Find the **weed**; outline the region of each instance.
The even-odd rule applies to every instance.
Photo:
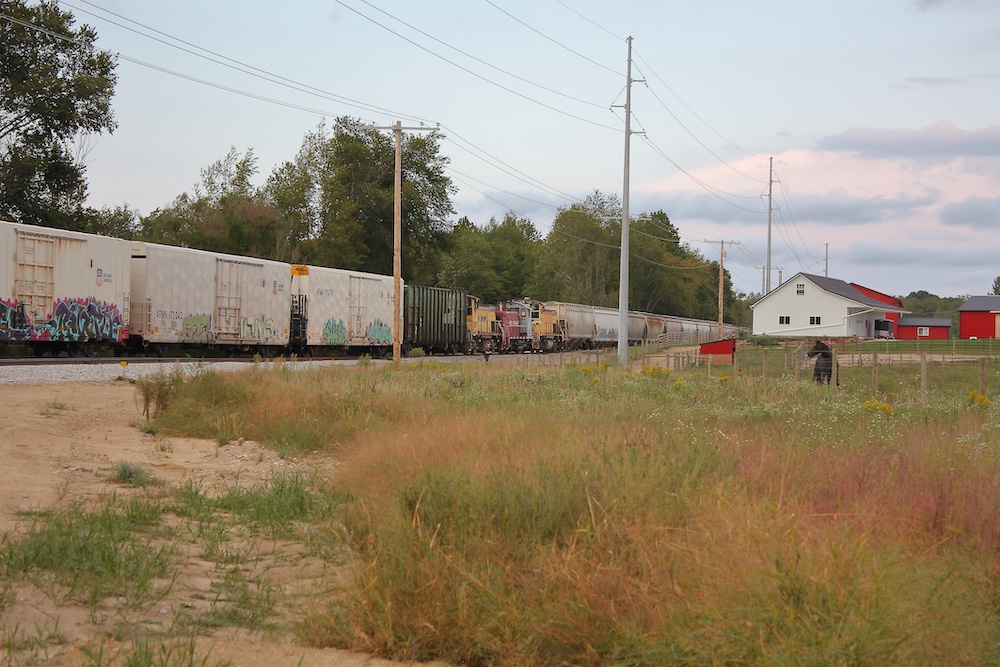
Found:
[[[116,467],[109,477],[110,481],[122,484],[127,484],[133,486],[144,487],[158,483],[156,479],[147,468],[127,461],[121,461]]]

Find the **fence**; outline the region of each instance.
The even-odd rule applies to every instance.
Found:
[[[846,372],[853,382],[869,383],[873,391],[878,392],[888,371],[894,375],[920,373],[922,394],[926,394],[929,371],[935,367],[971,367],[977,369],[979,394],[987,394],[987,388],[1000,394],[1000,345],[996,346],[998,354],[992,354],[992,341],[962,341],[953,345],[948,341],[939,341],[949,345],[919,346],[925,351],[918,351],[918,345],[890,346],[890,352],[883,352],[881,342],[874,345],[861,344],[833,345],[836,381]],[[701,355],[698,349],[677,349],[644,356],[642,362],[644,366],[653,365],[676,371],[703,369],[710,374],[744,374],[765,377],[793,377],[797,379],[813,379],[813,361],[804,356],[810,346],[800,340],[791,344],[768,347],[738,345],[735,357],[720,355]]]

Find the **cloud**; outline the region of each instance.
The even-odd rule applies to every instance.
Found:
[[[821,150],[859,153],[869,157],[925,157],[948,158],[960,156],[991,157],[1000,156],[1000,125],[990,124],[977,130],[962,130],[946,119],[933,125],[918,130],[898,129],[851,128],[838,135],[830,135],[819,140],[818,146]]]
[[[941,215],[942,222],[950,226],[966,226],[981,229],[995,230],[1000,228],[1000,197],[990,198],[975,196],[960,201],[950,202],[943,207]]]

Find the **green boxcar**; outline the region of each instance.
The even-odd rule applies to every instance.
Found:
[[[467,320],[469,305],[469,295],[464,291],[407,284],[404,289],[404,329],[403,342],[404,352],[420,347],[427,353],[463,353],[467,351],[469,338]]]

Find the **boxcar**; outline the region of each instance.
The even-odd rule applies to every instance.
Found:
[[[406,285],[404,292],[404,329],[403,342],[405,352],[418,347],[429,353],[464,353],[470,349],[469,317],[471,313],[471,302],[468,294],[464,291],[442,288],[411,285]]]
[[[394,318],[394,284],[391,276],[315,266],[296,265],[292,268],[292,338],[301,350],[303,340],[307,351],[315,352],[321,348],[362,349],[381,353],[392,347]]]
[[[92,343],[122,343],[128,335],[130,290],[129,245],[125,240],[82,233],[0,221],[0,341],[24,341],[39,354],[47,350],[87,351]]]
[[[245,350],[287,346],[289,338],[290,288],[290,265],[279,262],[142,242],[131,242],[132,309],[130,345],[226,345]]]

